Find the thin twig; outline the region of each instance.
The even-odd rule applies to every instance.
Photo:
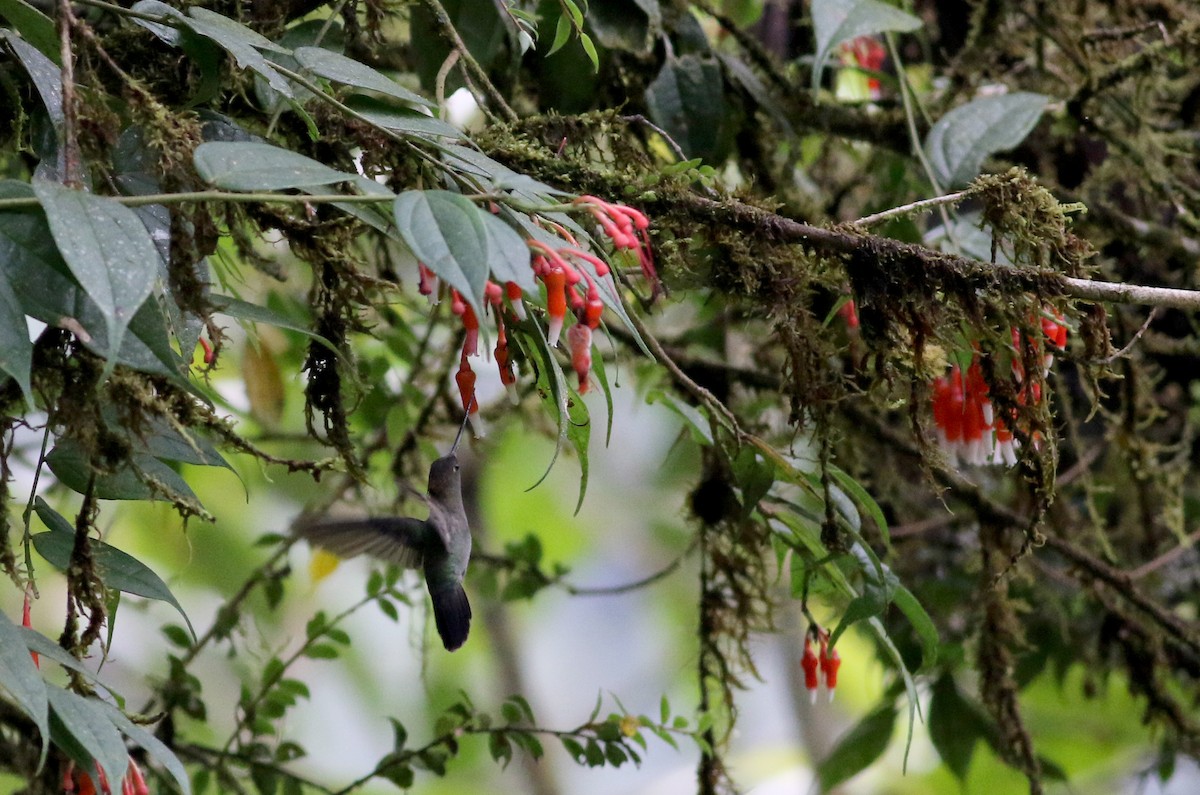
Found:
[[[1200,530],[1196,530],[1188,536],[1180,543],[1156,558],[1128,572],[1127,576],[1132,580],[1141,579],[1162,567],[1172,562],[1188,552],[1197,552],[1196,544],[1200,541]]]
[[[459,53],[465,66],[465,71],[479,83],[488,101],[496,107],[507,122],[515,122],[519,117],[508,104],[504,97],[491,81],[484,70],[471,54],[450,19],[449,15],[439,0],[423,0],[433,15],[438,29],[453,49]],[[480,106],[486,110],[487,102],[480,102]]]
[[[1102,363],[1107,364],[1125,356],[1129,353],[1157,317],[1159,306],[1154,306],[1141,326],[1125,346],[1110,356],[1101,360]]]
[[[866,227],[897,217],[909,215],[946,205],[951,205],[959,203],[971,195],[971,191],[962,191],[932,198],[921,200],[866,216],[853,222],[853,226]]]

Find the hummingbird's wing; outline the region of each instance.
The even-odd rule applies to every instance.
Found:
[[[301,517],[293,527],[296,534],[313,544],[344,558],[365,554],[407,568],[422,566],[426,549],[437,535],[427,522],[409,517],[377,517],[342,520],[333,520]]]

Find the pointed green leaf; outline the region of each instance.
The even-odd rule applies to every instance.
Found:
[[[549,474],[556,462],[568,433],[569,417],[566,401],[568,388],[548,343],[547,339],[536,317],[532,316],[516,324],[512,338],[522,349],[527,359],[534,364],[538,374],[538,391],[547,412],[555,421],[558,429],[554,454],[545,471],[538,480],[526,490],[530,491],[542,483]]]
[[[599,72],[599,57],[595,46],[590,36],[586,33],[580,33],[580,42],[592,65],[595,72]]]
[[[20,632],[20,627],[13,624],[4,612],[0,610],[0,693],[7,695],[9,700],[27,716],[38,729],[41,739],[43,761],[48,748],[50,737],[48,702],[45,682],[33,661]]]
[[[850,626],[855,623],[881,614],[888,605],[888,593],[882,586],[869,580],[865,584],[862,592],[847,605],[837,626],[830,635],[829,644],[835,645],[841,634]]]
[[[119,791],[128,766],[128,752],[119,732],[102,708],[97,700],[83,697],[54,685],[47,683],[46,687],[53,718],[77,744],[76,748],[67,749],[78,764],[86,770],[91,767],[90,761],[95,760],[105,773],[111,789]],[[81,759],[76,756],[81,748],[87,756]]]
[[[321,344],[335,353],[340,353],[333,343],[280,313],[261,305],[253,304],[231,296],[213,295],[211,301],[214,313],[227,315],[245,321],[263,323],[296,332]]]
[[[894,730],[897,709],[890,704],[886,704],[867,716],[841,738],[836,746],[820,764],[817,771],[822,791],[827,792],[866,768],[881,756],[886,749]]]
[[[1028,92],[1018,92],[1010,94],[982,97],[949,112],[937,121],[927,135],[924,149],[943,190],[963,186],[979,174],[984,160],[990,155],[1013,148],[1020,144],[1037,124],[1047,104],[1047,96]]]
[[[61,254],[79,284],[99,309],[103,317],[108,341],[108,367],[113,366],[127,327],[140,307],[150,295],[158,275],[158,252],[144,225],[133,211],[113,200],[66,188],[55,183],[38,179],[33,182],[34,191],[43,207],[53,236]]]
[[[290,82],[268,62],[258,50],[283,51],[283,49],[249,28],[234,20],[199,6],[190,8],[187,17],[181,17],[182,22],[196,33],[214,42],[233,56],[240,68],[249,69],[264,78],[273,89],[289,98],[294,96]]]
[[[29,75],[55,128],[60,128],[64,120],[62,105],[61,71],[58,65],[39,50],[10,31],[0,30],[0,39],[7,41],[10,47]]]
[[[462,131],[441,119],[411,109],[394,106],[380,100],[364,96],[355,96],[347,99],[346,104],[373,124],[391,131],[424,139],[461,139],[465,137]]]
[[[689,158],[698,157],[712,161],[722,148],[723,128],[726,124],[727,108],[724,92],[724,85],[719,64],[713,59],[689,54],[678,58],[668,58],[655,78],[646,89],[645,97],[651,119],[668,133],[679,145]]]
[[[26,398],[27,406],[33,407],[33,396],[30,380],[32,364],[32,345],[25,316],[17,297],[9,283],[7,272],[0,275],[0,370],[13,378]]]
[[[115,471],[97,474],[94,485],[96,497],[100,499],[125,500],[165,500],[169,497],[152,488],[144,480],[152,478],[174,496],[199,505],[198,498],[179,474],[162,461],[145,454],[135,454],[128,464]],[[47,457],[46,461],[55,475],[62,484],[81,494],[86,493],[93,472],[84,452],[73,440],[61,440]]]
[[[651,404],[660,402],[684,420],[685,425],[696,443],[705,446],[710,446],[714,443],[711,427],[706,412],[700,409],[683,402],[673,394],[664,390],[654,389],[649,392],[646,397],[646,403]]]
[[[175,780],[184,795],[190,795],[191,785],[187,772],[182,763],[170,749],[149,731],[132,721],[115,706],[104,702],[98,702],[98,706],[105,712],[114,725],[132,741],[145,750],[151,758],[168,771]]]
[[[128,554],[102,541],[93,539],[90,546],[98,574],[107,587],[146,598],[166,602],[179,612],[195,639],[194,630],[180,604],[163,581],[147,566]],[[33,535],[33,543],[39,554],[60,571],[67,571],[74,544],[74,531],[69,522],[46,503],[42,498],[38,497],[35,503],[35,509],[39,517],[51,531]]]
[[[589,474],[588,451],[591,427],[590,414],[586,404],[578,393],[569,387],[567,437],[576,451],[580,462],[581,474],[579,494],[574,514],[578,515],[586,494]]]
[[[405,88],[387,76],[368,66],[338,53],[326,49],[314,47],[299,47],[294,52],[295,59],[304,68],[328,80],[376,92],[410,103],[426,107],[435,107],[435,103]]]
[[[200,178],[217,187],[235,191],[267,191],[333,184],[353,180],[355,175],[333,169],[315,160],[279,147],[257,142],[214,142],[202,143],[195,151],[194,162]]]
[[[150,31],[161,40],[173,46],[179,46],[181,39],[181,31],[177,27],[136,17],[131,20],[136,24]],[[158,0],[140,0],[132,6],[132,10],[143,14],[182,20],[183,16],[179,11]]]
[[[20,34],[41,53],[57,64],[61,58],[59,41],[53,20],[23,0],[0,0],[0,15],[9,21]]]
[[[600,385],[605,398],[606,406],[606,424],[605,447],[610,446],[614,415],[613,402],[611,388],[607,377],[606,366],[602,355],[598,352],[593,357],[593,371]]]
[[[534,292],[538,289],[531,264],[531,253],[525,241],[512,227],[496,216],[482,211],[480,217],[484,224],[488,245],[488,264],[493,280],[502,285],[508,282],[515,282],[523,291]]]
[[[893,587],[892,599],[897,608],[903,613],[915,630],[922,646],[922,669],[928,669],[936,662],[939,650],[939,636],[935,625],[926,611],[910,590],[898,584]]]
[[[931,741],[946,765],[960,782],[965,780],[977,741],[987,736],[989,732],[989,722],[977,706],[964,698],[955,684],[953,676],[947,673],[942,675],[933,685],[929,711],[928,729]]]
[[[442,190],[414,191],[403,192],[394,202],[394,213],[398,230],[414,256],[448,284],[458,290],[480,316],[488,271],[489,240],[481,209],[463,196]]]
[[[569,38],[572,31],[571,23],[568,15],[564,13],[559,16],[557,21],[555,35],[550,50],[546,53],[546,57],[553,55],[565,45]]]
[[[820,86],[823,67],[837,46],[860,36],[892,31],[905,32],[916,30],[923,25],[920,19],[899,9],[878,0],[813,0],[811,11],[817,48],[812,69],[812,87],[815,92]]]

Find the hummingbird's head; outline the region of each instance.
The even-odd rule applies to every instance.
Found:
[[[460,473],[459,475],[460,466],[455,455],[451,454],[434,461],[430,469],[428,484],[428,493],[435,498],[449,493],[451,489],[456,489],[459,483]]]

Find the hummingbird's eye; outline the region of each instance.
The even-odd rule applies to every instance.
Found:
[[[454,471],[458,471],[462,468],[458,465],[455,465],[454,469],[456,470]]]

